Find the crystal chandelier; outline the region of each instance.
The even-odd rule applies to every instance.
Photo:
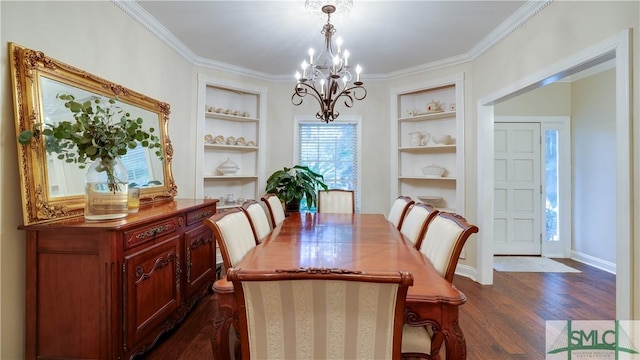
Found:
[[[361,68],[358,64],[355,69],[356,75],[355,81],[352,82],[351,65],[349,65],[349,52],[342,48],[342,38],[336,40],[337,48],[335,52],[332,42],[332,37],[336,30],[330,22],[331,14],[336,11],[336,6],[332,4],[325,4],[321,9],[323,13],[327,15],[327,21],[321,32],[325,37],[325,48],[314,58],[315,51],[309,48],[309,63],[305,59],[301,65],[301,71],[296,72],[297,82],[291,100],[293,104],[299,106],[307,95],[316,99],[320,105],[320,110],[315,114],[318,119],[327,123],[338,118],[339,112],[334,110],[336,103],[344,100],[344,105],[349,108],[353,107],[354,100],[361,100],[365,98],[367,93],[360,78],[361,74]]]

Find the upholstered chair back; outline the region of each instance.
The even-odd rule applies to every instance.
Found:
[[[318,191],[318,212],[323,213],[355,213],[355,206],[354,191],[352,190],[332,189],[330,190],[322,190]]]
[[[218,213],[207,219],[204,222],[212,231],[220,249],[223,260],[224,267],[227,269],[237,265],[251,249],[258,244],[254,235],[249,219],[244,211],[239,208],[231,208],[222,213]]]
[[[470,235],[478,232],[478,227],[467,222],[462,216],[452,213],[440,212],[431,222],[427,229],[423,240],[419,249],[432,263],[438,272],[448,281],[452,282],[461,251]]]
[[[240,340],[243,360],[254,358],[267,359],[400,359],[402,326],[404,321],[404,308],[408,287],[414,283],[410,272],[381,273],[368,273],[321,269],[294,269],[286,271],[251,271],[234,268],[228,271],[227,277],[234,285],[239,316]]]
[[[408,211],[410,207],[414,202],[410,197],[406,196],[399,196],[393,203],[388,215],[387,218],[397,229],[400,229],[405,216]]]
[[[439,211],[430,205],[422,203],[416,203],[411,206],[401,225],[400,232],[419,250],[420,243],[430,222]]]
[[[271,230],[271,226],[270,221],[264,207],[258,202],[254,200],[248,200],[243,203],[241,208],[247,215],[249,219],[257,242],[260,243],[269,234]]]
[[[285,218],[285,212],[284,207],[280,199],[274,194],[266,194],[261,200],[265,202],[269,211],[270,219],[271,219],[272,227],[274,228],[283,222]]]

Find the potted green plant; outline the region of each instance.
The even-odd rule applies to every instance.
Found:
[[[74,119],[73,121],[61,121],[56,124],[36,124],[32,130],[22,131],[18,137],[19,143],[26,145],[35,137],[44,136],[45,149],[49,153],[56,153],[58,159],[68,163],[77,163],[82,170],[91,161],[91,165],[87,172],[87,189],[85,209],[85,218],[91,219],[111,219],[106,213],[120,202],[103,196],[107,191],[120,197],[124,194],[125,217],[126,215],[126,193],[128,180],[126,171],[119,158],[139,145],[155,150],[155,155],[162,159],[162,147],[160,137],[154,134],[155,128],[143,129],[144,120],[140,118],[134,118],[119,106],[117,98],[109,99],[106,103],[98,96],[80,103],[70,94],[58,94],[57,98],[64,102],[64,106],[70,111]],[[90,193],[102,193],[99,198],[91,199]],[[102,215],[90,218],[87,214],[93,214],[95,210]]]
[[[290,168],[286,167],[276,171],[267,179],[266,192],[276,194],[280,200],[284,202],[287,212],[295,212],[299,211],[299,206],[302,199],[306,199],[306,205],[310,208],[317,204],[317,191],[321,188],[327,191],[328,187],[324,182],[323,175],[316,173],[306,166],[296,165]]]

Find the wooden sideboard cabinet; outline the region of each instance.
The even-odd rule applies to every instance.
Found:
[[[130,359],[150,349],[161,335],[182,321],[197,300],[210,291],[216,275],[216,246],[211,231],[202,224],[202,220],[216,213],[216,200],[176,200],[142,207],[137,214],[131,214],[124,219],[104,222],[88,222],[81,218],[21,227],[27,232],[26,287],[26,359]]]

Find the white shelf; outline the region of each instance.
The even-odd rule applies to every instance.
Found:
[[[225,120],[229,121],[246,122],[259,122],[260,120],[256,118],[247,117],[231,115],[222,113],[209,112],[205,112],[205,117],[207,118]]]
[[[448,151],[456,151],[456,144],[451,144],[449,145],[433,145],[419,146],[399,147],[397,151],[406,152],[425,152]]]
[[[392,157],[391,202],[399,195],[409,196],[418,201],[417,197],[426,194],[443,198],[438,208],[449,210],[456,209],[462,216],[464,211],[464,112],[463,73],[425,84],[391,90],[391,115]],[[445,176],[426,176],[422,174],[422,167],[436,165],[446,169]],[[452,111],[426,112],[427,103],[438,102],[445,108]],[[425,145],[419,146],[409,145],[415,142],[415,133],[424,133],[427,140]],[[453,140],[448,144],[435,144],[432,137],[450,135]],[[409,111],[415,114],[416,110],[424,112],[414,115],[409,115]]]
[[[453,177],[448,177],[428,176],[404,176],[400,175],[402,176],[398,176],[398,179],[403,179],[424,180],[430,180],[449,181],[456,181],[457,179]]]
[[[214,179],[223,180],[244,179],[256,179],[259,177],[256,175],[205,175],[204,174],[203,179],[211,179],[216,180]]]
[[[200,139],[196,156],[196,198],[221,198],[231,194],[236,198],[255,199],[261,196],[264,186],[264,162],[266,99],[266,89],[232,82],[223,83],[202,74],[198,76],[198,139]],[[254,142],[253,146],[206,142],[205,138],[213,139],[220,136],[225,139],[232,137],[236,139],[244,138],[246,142]],[[221,175],[216,168],[228,160],[238,165],[239,171],[232,175]],[[221,202],[217,208],[230,208]],[[223,109],[220,113],[210,109]]]
[[[258,151],[260,147],[256,146],[249,146],[237,145],[215,144],[205,143],[204,146],[205,149],[216,149],[220,150],[241,151]]]
[[[443,112],[424,113],[414,116],[403,117],[398,119],[398,122],[417,122],[433,120],[448,118],[456,116],[456,111],[441,111]]]

